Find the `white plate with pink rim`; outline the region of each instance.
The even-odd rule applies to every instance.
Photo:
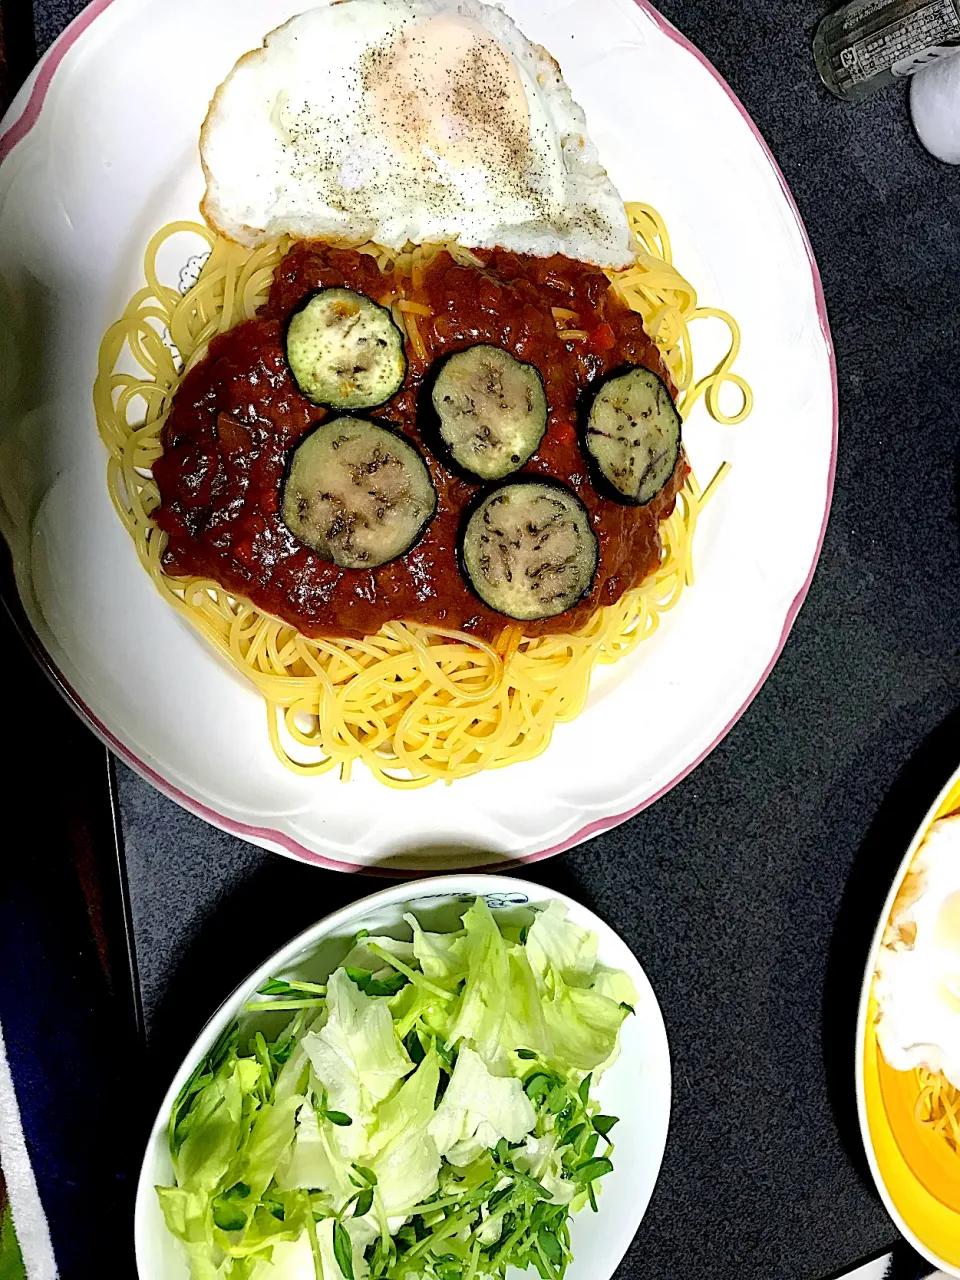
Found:
[[[173,1171],[166,1140],[169,1110],[195,1067],[269,976],[321,982],[341,963],[359,929],[405,938],[411,937],[402,915],[412,911],[426,928],[445,932],[457,929],[464,907],[481,895],[500,920],[530,919],[529,910],[558,900],[567,906],[571,921],[597,934],[599,963],[626,971],[639,994],[634,1016],[626,1018],[620,1034],[620,1054],[599,1080],[597,1095],[603,1112],[618,1116],[613,1172],[604,1180],[598,1213],[578,1213],[570,1227],[574,1258],[567,1280],[603,1280],[612,1275],[634,1237],[649,1204],[663,1160],[671,1110],[671,1064],[666,1031],[656,996],[639,962],[622,939],[588,909],[565,896],[513,877],[464,873],[392,886],[360,901],[315,924],[259,966],[211,1018],[185,1058],[167,1092],[153,1126],[140,1172],[135,1209],[135,1247],[140,1280],[186,1280],[188,1272],[178,1244],[166,1229],[155,1192],[156,1185],[171,1185]]]
[[[630,817],[675,785],[716,745],[750,703],[778,656],[812,578],[830,505],[836,445],[836,375],[819,277],[799,215],[777,166],[743,108],[707,61],[648,5],[630,0],[509,0],[505,6],[526,34],[556,54],[612,178],[625,198],[650,201],[667,217],[678,263],[705,303],[730,309],[743,325],[743,352],[737,368],[753,384],[757,407],[744,426],[721,428],[698,406],[684,435],[694,469],[706,481],[725,459],[733,466],[702,518],[695,550],[696,583],[651,639],[618,665],[598,670],[582,716],[559,729],[539,760],[413,793],[387,790],[359,769],[347,786],[330,774],[311,780],[286,771],[271,753],[261,701],[158,596],[110,504],[90,396],[100,338],[140,282],[142,252],[152,232],[177,217],[195,218],[204,186],[195,144],[209,97],[239,56],[308,0],[96,0],[61,37],[16,99],[2,126],[0,181],[0,529],[11,550],[20,598],[40,655],[73,705],[126,762],[177,802],[226,830],[273,850],[337,869],[441,870],[544,858]],[[709,329],[698,354],[705,365],[714,356]]]

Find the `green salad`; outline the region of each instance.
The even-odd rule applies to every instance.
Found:
[[[359,934],[344,962],[324,984],[270,979],[246,1011],[283,1013],[286,1025],[274,1039],[234,1023],[191,1076],[172,1107],[168,1135],[176,1185],[156,1188],[167,1226],[185,1245],[193,1280],[467,1280],[505,1276],[508,1268],[531,1269],[546,1280],[561,1280],[571,1259],[569,1217],[588,1204],[596,1212],[601,1179],[612,1171],[614,1117],[600,1113],[591,1088],[616,1055],[621,1024],[632,1011],[637,997],[628,975],[597,964],[597,936],[569,921],[565,906],[554,901],[526,926],[499,924],[483,900],[476,899],[456,933],[427,933],[410,914],[411,942]]]

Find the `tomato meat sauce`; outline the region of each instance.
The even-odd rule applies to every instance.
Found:
[[[562,615],[522,625],[525,634],[568,632],[584,624],[598,607],[613,603],[656,568],[661,554],[659,522],[671,513],[689,468],[682,454],[667,486],[645,507],[624,506],[599,495],[588,477],[577,434],[578,402],[591,383],[618,365],[641,364],[670,379],[637,314],[617,298],[600,269],[558,256],[540,260],[500,250],[475,252],[482,266],[463,266],[441,251],[416,278],[382,273],[373,256],[315,241],[296,243],[278,267],[269,298],[257,317],[212,340],[207,356],[186,374],[162,434],[163,455],[153,466],[162,501],[153,518],[168,537],[163,564],[171,576],[206,576],[312,637],[370,635],[392,620],[438,625],[494,639],[511,620],[481,604],[460,575],[456,543],[463,513],[480,486],[455,475],[419,441],[417,395],[432,364],[443,355],[479,343],[495,344],[537,367],[543,379],[549,407],[548,427],[537,453],[512,477],[547,475],[568,484],[586,504],[599,544],[599,567],[589,595]],[[407,343],[409,370],[401,390],[385,405],[362,415],[392,423],[420,446],[437,489],[438,511],[417,545],[393,562],[371,570],[345,570],[323,560],[288,530],[281,516],[284,473],[292,448],[328,414],[301,395],[286,364],[284,338],[287,319],[312,291],[343,285],[385,304],[399,297],[427,306],[431,314],[415,316],[425,355]],[[560,338],[565,329],[576,329],[577,337]]]

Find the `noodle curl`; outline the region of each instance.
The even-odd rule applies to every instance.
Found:
[[[206,578],[172,578],[163,571],[164,536],[151,518],[161,499],[151,474],[173,398],[185,372],[202,359],[212,338],[255,314],[266,299],[277,266],[290,246],[286,238],[250,251],[192,222],[175,222],[155,233],[144,254],[145,282],[103,338],[93,396],[99,431],[109,453],[107,476],[111,499],[156,587],[234,669],[255,685],[266,703],[270,741],[281,763],[307,777],[337,769],[345,781],[358,761],[389,787],[416,788],[535,758],[548,747],[556,723],[572,720],[584,708],[594,667],[618,661],[651,635],[693,581],[692,544],[698,516],[725,467],[702,493],[692,472],[661,529],[662,563],[646,580],[573,633],[527,638],[517,624],[507,625],[494,645],[463,632],[394,621],[366,639],[312,639]],[[642,318],[679,391],[678,406],[684,419],[701,397],[714,418],[726,425],[742,422],[753,404],[749,385],[731,369],[740,348],[740,329],[728,313],[699,306],[694,290],[673,266],[669,235],[660,216],[647,205],[626,207],[638,253],[635,265],[608,275],[613,287]],[[444,248],[463,264],[482,265],[475,255],[457,245],[419,246],[396,252],[368,243],[354,248],[376,257],[384,276],[399,274],[417,284],[427,263]],[[209,254],[195,282],[181,272],[181,288],[161,280],[157,261],[172,236],[198,236]],[[689,327],[697,319],[724,322],[731,334],[728,352],[713,371],[696,381]],[[380,302],[394,306],[414,350],[422,354],[419,308],[388,289]],[[742,407],[733,415],[722,412],[717,397],[728,382],[742,394]]]

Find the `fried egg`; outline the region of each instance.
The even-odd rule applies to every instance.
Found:
[[[935,821],[917,854],[895,904],[878,958],[874,991],[878,1007],[877,1038],[885,1060],[896,1070],[907,1071],[919,1066],[942,1073],[955,1086],[960,1088],[960,816],[951,816]]]
[[[335,0],[299,15],[266,37],[263,47],[243,56],[215,95],[201,134],[201,157],[208,183],[202,212],[214,229],[250,247],[286,232],[298,237],[341,237],[356,243],[373,240],[392,248],[447,240],[478,249],[499,247],[539,257],[556,253],[605,266],[623,266],[633,258],[624,207],[586,132],[586,120],[548,51],[528,41],[504,12],[479,0]]]

